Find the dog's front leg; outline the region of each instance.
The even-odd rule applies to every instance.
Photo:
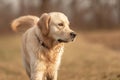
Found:
[[[47,73],[46,77],[47,79],[48,80],[57,80],[57,71],[55,71]]]
[[[57,71],[55,71],[53,78],[53,80],[57,80]]]
[[[45,80],[44,74],[45,70],[45,66],[44,63],[39,61],[40,60],[35,60],[31,65],[31,80]]]
[[[42,71],[37,72],[31,73],[31,80],[44,80],[44,72]]]

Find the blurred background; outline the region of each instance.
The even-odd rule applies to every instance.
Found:
[[[67,15],[69,19],[71,24],[70,27],[75,31],[78,33],[78,37],[77,37],[75,42],[67,44],[66,43],[65,50],[65,51],[63,55],[62,62],[61,66],[59,70],[58,80],[120,80],[120,27],[120,0],[0,0],[0,80],[28,80],[28,78],[22,65],[21,55],[20,51],[21,41],[21,35],[19,34],[14,33],[11,29],[10,25],[13,19],[25,15],[33,15],[40,16],[42,13],[47,12],[55,12],[57,11],[62,12],[66,15]]]

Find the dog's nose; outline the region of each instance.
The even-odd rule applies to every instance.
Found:
[[[76,34],[73,32],[71,32],[70,35],[73,39],[74,38],[76,37]]]

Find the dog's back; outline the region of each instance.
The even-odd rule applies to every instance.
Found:
[[[39,18],[35,16],[29,15],[27,16],[23,16],[16,19],[12,22],[11,26],[13,30],[13,31],[17,32],[21,32],[24,33],[22,39],[22,55],[23,63],[25,67],[27,73],[30,78],[31,69],[30,71],[30,57],[28,56],[31,56],[27,53],[29,53],[27,50],[27,46],[26,48],[28,39],[32,38],[32,36],[31,34],[34,34],[34,30],[31,29],[35,28],[33,26],[37,25],[37,23],[39,20]],[[31,36],[27,36],[30,35],[31,35]]]

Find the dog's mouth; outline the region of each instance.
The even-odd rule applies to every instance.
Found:
[[[65,40],[60,39],[56,40],[61,43],[64,42],[62,43],[67,43],[75,40],[73,39],[69,40]]]
[[[66,40],[58,39],[57,41],[61,43],[64,42],[65,43],[69,42]]]

